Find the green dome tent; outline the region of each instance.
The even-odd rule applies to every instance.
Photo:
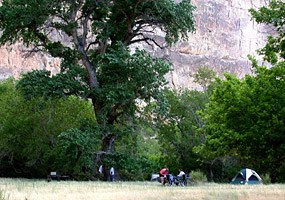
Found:
[[[231,183],[234,184],[261,184],[262,182],[262,180],[260,176],[255,171],[251,169],[246,168],[241,170],[240,170],[236,176],[232,179]]]

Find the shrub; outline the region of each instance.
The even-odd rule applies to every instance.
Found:
[[[207,178],[205,174],[199,170],[197,171],[192,171],[190,174],[190,181],[194,183],[205,182],[207,182]]]
[[[159,169],[159,165],[155,162],[150,160],[145,157],[141,156],[134,156],[126,154],[121,154],[118,153],[110,155],[106,158],[106,164],[109,166],[113,166],[117,171],[116,175],[117,179],[125,181],[138,181],[149,180],[149,175],[154,171],[158,169]]]
[[[262,174],[261,177],[264,184],[270,184],[271,183],[271,179],[269,174]]]

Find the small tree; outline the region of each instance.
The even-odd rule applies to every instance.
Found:
[[[213,70],[206,66],[201,66],[200,68],[199,66],[197,73],[191,76],[194,78],[194,82],[202,86],[204,92],[205,91],[206,91],[211,84],[214,80],[216,76],[216,74]]]

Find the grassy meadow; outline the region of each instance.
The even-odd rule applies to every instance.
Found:
[[[219,184],[211,183],[195,184],[191,184],[185,187],[175,186],[162,186],[157,182],[101,182],[97,181],[91,182],[59,181],[54,181],[48,182],[44,180],[11,179],[8,178],[0,178],[0,200],[122,200],[184,200],[188,199],[199,200],[248,200],[285,200],[285,184],[259,185],[241,185]]]

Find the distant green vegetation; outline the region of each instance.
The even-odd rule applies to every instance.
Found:
[[[79,128],[87,126],[95,121],[91,105],[88,101],[84,101],[73,96],[62,99],[51,99],[47,100],[42,98],[35,98],[27,101],[22,95],[21,92],[15,89],[15,80],[9,79],[0,84],[0,136],[0,155],[1,161],[0,170],[2,176],[10,176],[41,177],[45,177],[49,171],[59,169],[65,171],[64,164],[68,155],[72,151],[63,153],[63,148],[59,148],[62,143],[68,142],[68,138],[59,137],[62,132],[74,128]],[[94,147],[98,149],[98,143],[93,142]],[[71,165],[70,167],[73,171],[77,165]],[[79,162],[82,155],[77,155]],[[80,151],[79,146],[76,146],[77,150]]]

